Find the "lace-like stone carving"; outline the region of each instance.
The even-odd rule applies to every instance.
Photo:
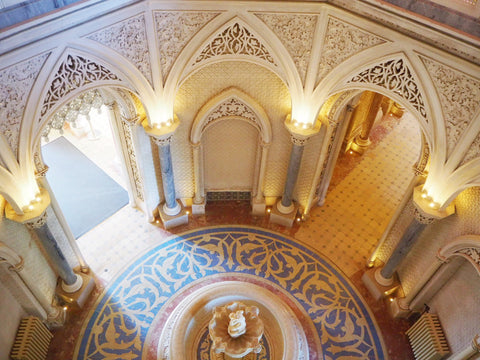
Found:
[[[289,52],[293,59],[302,80],[305,81],[307,69],[310,59],[312,46],[316,24],[317,16],[313,15],[301,15],[287,14],[283,15],[275,14],[256,14],[259,18],[267,24],[274,32],[278,36]]]
[[[136,197],[142,201],[144,201],[143,190],[143,184],[140,175],[137,162],[136,154],[133,146],[132,131],[131,125],[127,121],[122,119],[121,124],[123,131],[128,157],[129,164],[129,168],[131,171],[135,186],[135,191]]]
[[[196,65],[213,57],[225,55],[243,55],[256,57],[275,66],[277,66],[273,58],[266,48],[248,29],[238,23],[234,23],[233,25],[225,29],[212,40],[202,51],[197,57],[192,65]]]
[[[156,11],[154,15],[157,38],[157,42],[160,52],[160,61],[163,78],[165,79],[170,71],[173,64],[178,56],[185,46],[204,25],[220,13],[209,12],[164,12]]]
[[[480,249],[478,248],[467,248],[456,251],[457,254],[461,254],[463,257],[467,258],[467,260],[473,264],[477,270],[477,271],[480,275]]]
[[[414,217],[419,223],[427,225],[431,224],[436,220],[434,217],[430,217],[421,212],[416,208],[414,210]]]
[[[54,79],[52,82],[44,100],[41,115],[42,117],[61,99],[72,91],[87,84],[104,80],[120,80],[117,76],[105,67],[81,56],[73,55],[68,55],[64,62],[60,66]]]
[[[41,215],[35,218],[30,221],[25,223],[26,226],[31,229],[35,229],[40,228],[46,224],[48,217],[46,209]]]
[[[208,116],[207,120],[204,124],[201,131],[204,132],[206,128],[210,125],[215,121],[227,117],[232,116],[236,116],[241,117],[248,120],[261,133],[261,126],[254,111],[248,106],[236,98],[232,98],[225,101],[212,110]]]
[[[438,92],[444,116],[447,133],[447,147],[449,154],[451,153],[466,128],[472,120],[474,115],[478,110],[480,106],[480,81],[476,79],[469,77],[460,72],[435,61],[422,57],[422,60],[427,69]]]
[[[349,24],[342,22],[335,18],[330,17],[328,23],[318,71],[317,78],[317,84],[334,68],[341,63],[361,51],[386,42],[384,39],[380,38]]]
[[[470,146],[468,151],[460,165],[462,165],[475,158],[480,156],[480,134],[479,134]]]
[[[425,120],[428,122],[427,116],[422,95],[409,68],[405,63],[403,59],[394,59],[379,64],[371,68],[365,70],[352,78],[349,82],[354,83],[358,82],[363,83],[375,84],[393,92],[399,95],[411,104]]]
[[[0,71],[0,130],[5,136],[12,150],[16,152],[18,145],[18,139],[21,121],[22,121],[24,109],[26,105],[29,94],[41,68],[49,54],[44,54],[28,60],[11,66]]]
[[[143,15],[139,15],[105,29],[103,29],[88,36],[88,39],[96,41],[114,50],[132,62],[152,85],[152,77],[149,51],[146,33],[145,19]]]

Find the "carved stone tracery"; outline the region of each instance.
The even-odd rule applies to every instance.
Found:
[[[378,64],[373,67],[363,71],[351,78],[348,82],[351,83],[365,83],[377,85],[395,93],[400,96],[412,105],[424,119],[428,123],[427,115],[422,95],[418,86],[408,66],[406,65],[404,60],[400,58],[401,59],[394,59]]]
[[[455,254],[457,254],[467,259],[476,269],[480,276],[480,249],[478,248],[470,247],[472,248],[467,248],[461,249],[455,252]]]
[[[220,104],[210,112],[207,119],[204,123],[201,130],[202,134],[213,122],[226,117],[235,116],[240,117],[247,120],[252,125],[261,133],[261,125],[254,111],[247,105],[238,99],[233,97],[227,100],[226,100]]]
[[[94,82],[109,80],[120,80],[117,75],[116,75],[105,67],[81,56],[75,55],[68,55],[64,62],[60,66],[52,82],[43,102],[41,113],[42,117],[60,100],[76,89]]]
[[[196,65],[213,57],[228,55],[237,55],[252,56],[260,59],[272,65],[277,66],[273,58],[265,46],[245,27],[238,23],[234,23],[234,24],[225,29],[212,40],[202,51],[196,58],[193,65]]]
[[[131,169],[133,180],[134,180],[135,190],[136,197],[142,201],[144,201],[143,190],[143,185],[138,167],[136,155],[133,145],[132,130],[133,132],[132,125],[127,119],[122,118],[121,124],[125,141],[128,158],[129,166],[130,171]]]

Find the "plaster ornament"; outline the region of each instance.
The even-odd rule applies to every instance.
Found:
[[[317,15],[287,14],[256,14],[259,18],[269,26],[280,39],[288,51],[293,60],[303,82],[305,81],[308,66],[310,59],[317,19]]]
[[[348,82],[351,83],[364,83],[376,85],[384,88],[395,93],[411,104],[424,119],[428,123],[427,115],[422,95],[414,77],[410,69],[407,65],[404,59],[400,58],[386,61],[367,69],[352,77]]]
[[[324,43],[321,53],[317,78],[317,84],[336,66],[360,52],[374,46],[383,44],[387,41],[379,37],[362,30],[357,27],[341,21],[333,17],[329,17]]]
[[[98,42],[114,50],[132,62],[152,85],[152,75],[146,30],[145,19],[144,15],[139,15],[96,32],[88,36],[87,38]]]
[[[259,340],[262,338],[264,329],[262,320],[258,317],[259,309],[254,306],[247,306],[239,302],[233,302],[227,305],[215,308],[213,312],[213,317],[209,324],[209,333],[212,340],[212,348],[217,354],[222,353],[233,358],[241,358],[252,352],[259,353],[262,348]]]
[[[448,153],[451,154],[459,139],[464,133],[466,129],[473,120],[480,107],[480,80],[467,76],[463,73],[426,57],[421,58],[428,71],[438,93],[440,103],[444,117],[447,136],[447,143]],[[477,153],[468,153],[470,159],[480,154]],[[474,146],[474,151],[479,149]]]

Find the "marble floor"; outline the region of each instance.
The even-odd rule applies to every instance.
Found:
[[[78,244],[96,279],[97,288],[83,310],[69,310],[69,318],[65,327],[56,331],[47,359],[71,359],[79,330],[98,296],[118,272],[147,249],[159,244],[172,235],[206,226],[221,225],[250,225],[265,228],[291,237],[324,255],[340,268],[358,289],[372,310],[383,336],[391,360],[413,360],[404,332],[411,325],[405,320],[393,320],[388,313],[387,306],[383,301],[375,302],[364,287],[360,279],[367,260],[401,199],[413,175],[404,169],[410,169],[418,158],[420,140],[418,126],[407,113],[401,119],[386,117],[371,131],[372,144],[363,156],[344,154],[339,158],[324,206],[313,208],[309,217],[305,221],[288,228],[269,223],[268,217],[252,217],[248,202],[216,202],[208,204],[205,215],[190,216],[188,224],[167,231],[158,223],[149,224],[141,212],[128,206],[80,238]],[[92,142],[93,146],[103,146],[100,140]],[[102,167],[108,172],[108,167],[118,171],[110,164]]]

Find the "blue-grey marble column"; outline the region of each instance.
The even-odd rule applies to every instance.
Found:
[[[174,180],[173,170],[170,147],[171,136],[165,139],[160,139],[153,137],[154,140],[158,147],[159,156],[161,169],[163,186],[165,201],[164,211],[169,215],[175,215],[179,213],[181,209],[176,199],[176,194]]]
[[[390,256],[388,260],[380,271],[380,275],[386,280],[391,279],[394,273],[400,264],[408,254],[420,236],[422,232],[428,224],[432,223],[436,219],[423,216],[415,209],[415,215],[402,237]]]
[[[294,142],[291,151],[289,164],[287,172],[287,178],[282,197],[281,204],[284,208],[289,208],[292,204],[292,197],[294,188],[297,180],[304,148],[304,143],[300,144],[298,142]]]
[[[62,286],[67,292],[73,292],[79,289],[82,283],[81,277],[75,274],[66,259],[63,253],[48,226],[47,221],[47,211],[45,210],[43,214],[32,222],[25,223],[27,226],[34,230],[48,255],[51,263],[57,273],[64,283]]]

